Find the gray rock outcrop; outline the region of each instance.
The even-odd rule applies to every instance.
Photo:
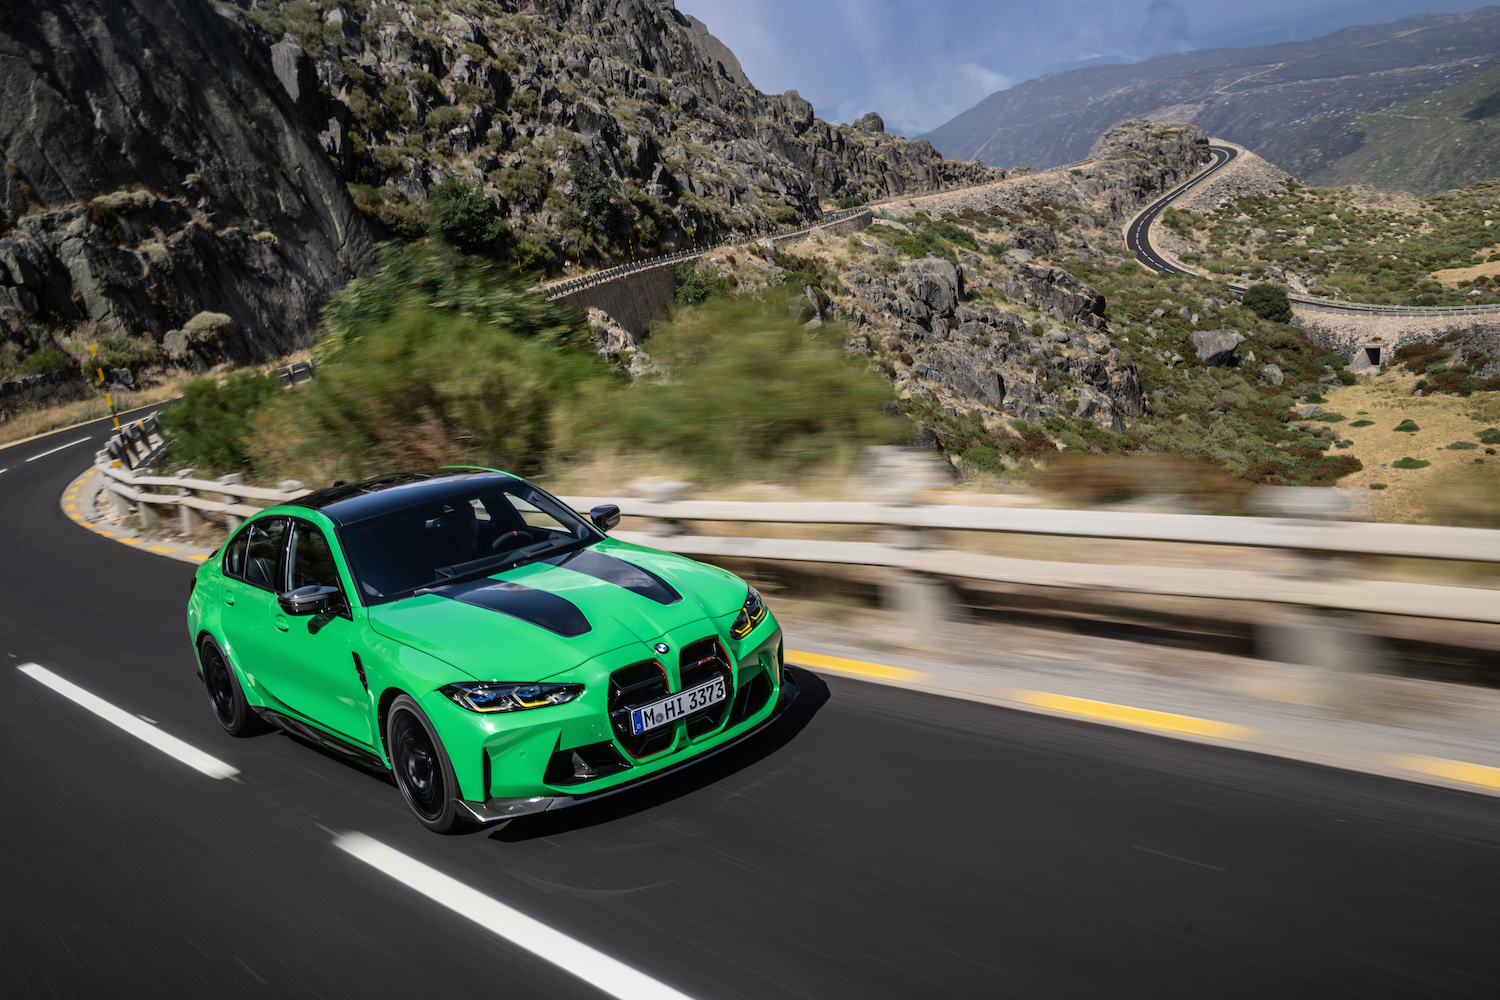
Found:
[[[1198,331],[1191,334],[1190,339],[1201,363],[1207,367],[1233,366],[1238,363],[1238,346],[1246,339],[1243,334],[1232,330],[1223,329],[1210,331]]]
[[[206,309],[231,315],[242,334],[225,355],[244,362],[308,344],[321,301],[371,255],[376,232],[355,207],[313,128],[318,82],[302,50],[288,42],[270,48],[237,11],[192,0],[120,0],[103,6],[83,0],[14,0],[0,11],[0,142],[8,165],[0,184],[0,278],[0,334],[34,349],[53,331],[91,320],[119,333],[164,335]]]

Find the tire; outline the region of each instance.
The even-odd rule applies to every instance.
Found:
[[[226,732],[235,737],[245,737],[261,731],[260,721],[249,705],[236,673],[218,643],[212,637],[204,637],[198,652],[211,707],[216,719]]]
[[[459,796],[459,787],[449,759],[431,724],[413,699],[401,694],[392,703],[387,715],[386,740],[395,780],[414,815],[429,830],[442,834],[454,832],[463,826],[454,800]]]

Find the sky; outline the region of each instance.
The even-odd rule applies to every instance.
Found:
[[[1468,11],[1487,4],[1457,0],[1245,0],[1230,5],[1218,0],[779,0],[676,0],[677,9],[696,17],[735,52],[752,83],[769,94],[796,89],[829,122],[851,122],[872,109],[882,114],[888,130],[914,136],[937,127],[996,91],[1085,60],[1133,61],[1153,55],[1232,45],[1253,45],[1311,38],[1349,25],[1382,23],[1415,13]]]

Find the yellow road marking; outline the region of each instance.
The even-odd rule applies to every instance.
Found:
[[[68,504],[64,506],[64,511],[73,511],[77,509],[77,505],[73,503]]]
[[[119,539],[120,542],[131,545],[138,545],[142,544],[141,540],[133,538],[124,537]]]
[[[148,548],[153,551],[164,553],[173,553],[177,551],[177,549],[158,545],[153,545]]]
[[[1041,692],[1020,690],[1012,693],[1015,700],[1035,706],[1073,715],[1118,722],[1156,730],[1226,739],[1243,738],[1254,734],[1252,729],[1196,718]]]
[[[1500,768],[1492,767],[1433,757],[1396,755],[1395,762],[1403,768],[1443,779],[1500,790]]]
[[[203,554],[190,554],[188,558],[195,561],[202,562],[207,560],[208,556]]]
[[[97,533],[104,537],[110,538],[114,538],[114,533],[110,531],[101,528],[97,528]]]
[[[931,676],[924,672],[808,652],[788,650],[785,655],[790,662],[806,667],[830,670],[836,672],[888,680],[917,681],[926,679]]]

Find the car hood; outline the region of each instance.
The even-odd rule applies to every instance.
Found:
[[[369,608],[370,625],[381,634],[440,658],[477,679],[538,680],[572,669],[594,657],[626,646],[652,643],[684,626],[737,611],[744,599],[745,585],[732,574],[679,556],[607,539],[569,557],[532,564],[428,594]]]

